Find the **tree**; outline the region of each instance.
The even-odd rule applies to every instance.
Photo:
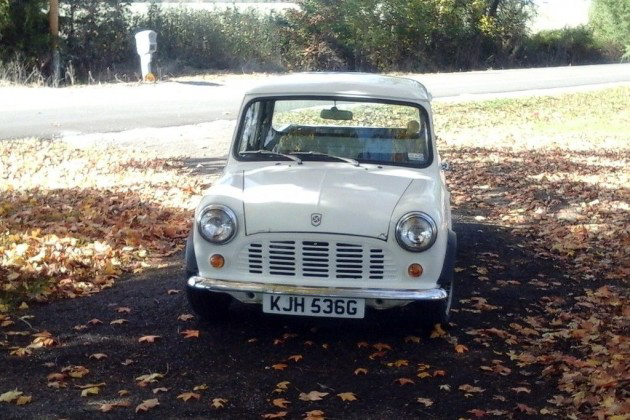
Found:
[[[48,61],[48,54],[49,44],[47,12],[48,8],[48,0],[24,0],[18,1],[0,0],[0,59],[13,58],[16,54],[20,55],[25,64],[41,66]]]
[[[62,38],[65,42],[64,49],[65,61],[70,62],[78,71],[79,75],[83,76],[104,70],[116,64],[127,60],[131,57],[135,57],[132,47],[132,35],[129,26],[130,16],[129,1],[117,0],[63,0],[62,4],[66,6],[64,18],[61,22]]]
[[[601,40],[624,49],[624,59],[630,59],[630,0],[593,0],[590,19],[590,23],[597,37]]]

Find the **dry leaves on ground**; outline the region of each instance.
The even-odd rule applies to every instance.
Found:
[[[90,294],[110,286],[122,273],[144,269],[154,259],[170,255],[182,248],[190,227],[191,206],[203,188],[199,177],[185,176],[190,171],[177,161],[147,158],[145,152],[110,147],[106,149],[96,147],[77,149],[61,141],[20,140],[0,142],[0,304],[12,303],[16,305],[25,300],[45,301],[52,297],[71,297]]]
[[[630,87],[620,87],[591,93],[462,104],[437,104],[436,109],[436,129],[441,136],[443,155],[456,169],[447,175],[455,209],[459,207],[476,208],[475,220],[507,228],[521,237],[525,245],[534,250],[538,257],[560,261],[572,277],[564,281],[581,281],[586,291],[581,296],[551,297],[537,306],[546,316],[528,320],[528,325],[513,325],[510,332],[493,329],[477,330],[472,333],[490,340],[501,339],[512,346],[518,342],[527,350],[511,356],[522,366],[543,365],[546,379],[557,378],[559,394],[549,401],[573,415],[584,414],[602,418],[630,412],[623,386],[630,381],[630,340],[627,329],[630,318],[628,283],[630,276],[630,142]],[[509,376],[510,369],[495,364],[482,369]],[[548,285],[538,278],[530,282],[544,290]],[[521,404],[516,410],[529,414],[530,408]],[[484,273],[478,269],[476,274],[481,281]]]

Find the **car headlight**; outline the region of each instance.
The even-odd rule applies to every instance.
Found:
[[[397,224],[396,229],[396,239],[400,246],[409,251],[416,252],[421,252],[431,247],[435,241],[437,236],[437,227],[434,220],[428,215],[422,212],[412,212],[404,215]]]
[[[201,212],[198,218],[198,231],[205,240],[215,244],[224,244],[230,241],[235,235],[237,231],[237,218],[233,211],[227,207],[222,205],[210,205]]]

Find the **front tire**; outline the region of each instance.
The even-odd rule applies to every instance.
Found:
[[[193,310],[201,319],[210,321],[224,319],[227,315],[229,306],[232,300],[230,295],[222,293],[216,293],[186,285],[188,286],[186,287],[188,302]]]
[[[444,285],[448,295],[446,299],[438,301],[428,302],[423,302],[420,316],[422,325],[426,328],[433,328],[436,324],[440,324],[444,327],[447,326],[451,318],[451,309],[453,301],[454,289],[454,283],[452,279],[448,285]]]

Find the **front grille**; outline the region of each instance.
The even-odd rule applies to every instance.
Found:
[[[309,278],[357,279],[381,280],[392,277],[394,273],[394,266],[384,249],[354,243],[327,241],[308,241],[282,240],[280,241],[262,241],[250,243],[246,248],[244,259],[247,263],[247,271],[251,274],[278,276],[299,276]]]

